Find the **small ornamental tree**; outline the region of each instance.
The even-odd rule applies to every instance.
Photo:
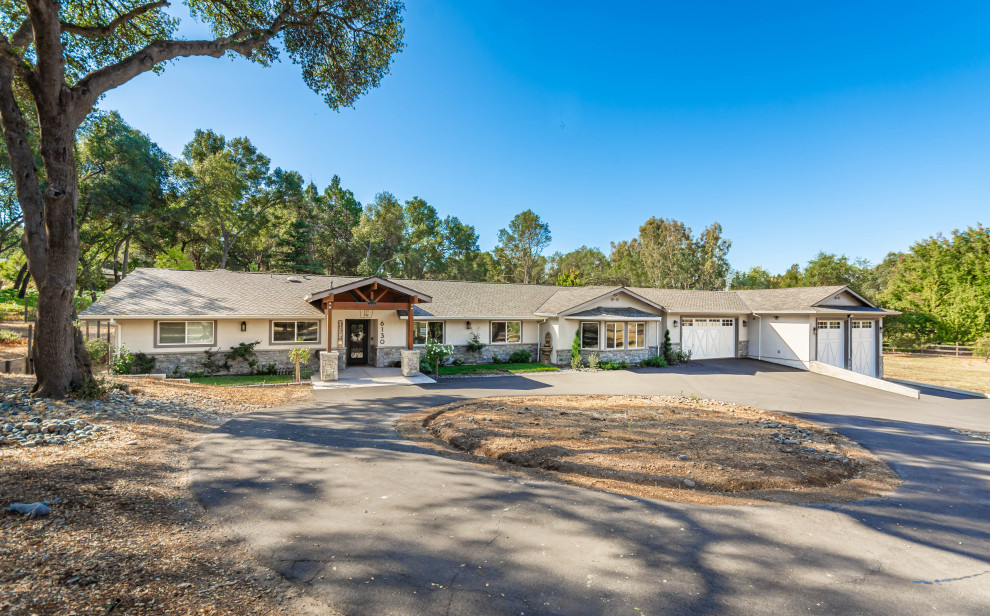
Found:
[[[571,360],[570,363],[572,369],[579,369],[581,362],[581,349],[580,328],[575,334],[572,344]]]
[[[300,367],[300,363],[308,363],[310,356],[309,349],[304,347],[297,347],[290,350],[288,354],[290,361],[293,361],[295,365],[295,382],[301,382]]]
[[[447,359],[453,351],[453,346],[448,344],[443,344],[430,341],[425,346],[422,357],[424,362],[433,370],[434,374],[439,375],[439,365],[445,363]]]
[[[663,342],[662,355],[669,366],[675,363],[673,349],[670,337],[670,329],[665,329]]]

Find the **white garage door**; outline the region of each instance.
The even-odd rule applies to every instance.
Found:
[[[852,358],[853,371],[872,377],[876,376],[876,340],[875,321],[852,321],[851,330]]]
[[[828,321],[820,320],[817,324],[817,361],[841,368],[845,368],[844,339],[842,321]]]
[[[682,318],[682,350],[691,352],[691,359],[697,359],[731,358],[735,357],[734,346],[734,319],[728,318]]]

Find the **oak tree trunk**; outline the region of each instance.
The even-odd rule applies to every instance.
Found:
[[[74,154],[75,129],[64,113],[39,105],[39,117],[41,128],[41,154],[46,170],[45,211],[45,226],[47,238],[44,272],[35,273],[33,263],[30,268],[39,290],[34,361],[37,380],[33,391],[45,397],[62,397],[72,389],[81,387],[89,375],[89,358],[72,324],[75,314],[73,300],[76,283],[79,252],[79,232],[76,222],[76,211],[78,196],[77,171]]]

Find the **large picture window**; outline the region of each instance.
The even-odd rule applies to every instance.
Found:
[[[521,343],[521,321],[491,321],[491,344]]]
[[[606,323],[606,349],[621,349],[625,348],[625,323],[619,322]]]
[[[272,321],[272,341],[277,343],[284,342],[288,343],[295,342],[317,342],[319,339],[319,321]]]
[[[428,342],[439,343],[444,343],[444,321],[414,321],[414,345],[424,345]]]
[[[583,322],[580,324],[581,334],[581,349],[599,349],[599,323],[595,322]]]
[[[633,349],[646,347],[645,338],[645,322],[634,322],[628,324],[628,348]]]
[[[214,321],[162,321],[158,323],[157,345],[195,345],[210,346],[214,344]]]

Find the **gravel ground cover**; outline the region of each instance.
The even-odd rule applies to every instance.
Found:
[[[543,477],[612,492],[673,501],[707,504],[810,503],[850,501],[891,492],[901,481],[887,465],[853,441],[813,423],[778,413],[718,401],[671,397],[596,396],[498,397],[455,403],[404,416],[396,424],[401,435],[427,443],[444,454],[466,460],[493,464],[504,470],[529,472]]]
[[[20,616],[134,614],[333,614],[247,555],[221,533],[191,495],[188,483],[188,452],[202,434],[214,430],[228,415],[305,400],[312,392],[303,388],[221,388],[135,379],[121,380],[128,391],[116,391],[103,401],[52,401],[31,399],[27,394],[32,378],[0,374],[0,429],[33,423],[23,440],[17,438],[0,446],[0,505],[58,499],[49,515],[33,519],[10,513],[0,514],[0,613]],[[25,445],[40,434],[43,444]]]

